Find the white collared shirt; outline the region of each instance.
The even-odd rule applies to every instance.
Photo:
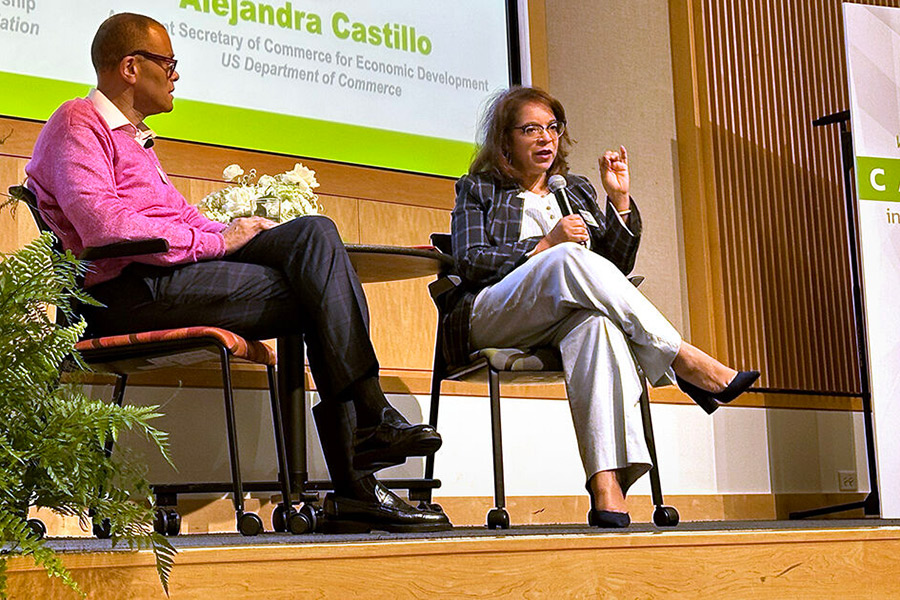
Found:
[[[93,87],[86,98],[90,101],[111,130],[128,127],[132,129],[134,133],[134,139],[140,146],[145,147],[146,141],[156,137],[155,132],[142,123],[138,125],[131,123],[118,107],[113,104],[102,92]]]
[[[127,129],[132,132],[133,138],[138,145],[145,149],[149,148],[146,141],[156,137],[155,132],[142,123],[138,126],[134,124],[98,89],[92,88],[87,97],[94,107],[111,130]],[[154,158],[156,169],[162,181],[166,184],[170,184],[168,177]]]

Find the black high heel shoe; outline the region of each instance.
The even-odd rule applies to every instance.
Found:
[[[589,526],[603,528],[625,528],[629,526],[631,522],[629,513],[623,512],[594,509],[594,496],[589,484],[585,485],[589,495],[591,508],[588,513],[588,522]]]
[[[696,386],[677,376],[676,380],[679,388],[685,393],[708,414],[712,414],[721,404],[729,403],[750,388],[760,376],[759,372],[755,370],[740,371],[731,381],[725,389],[718,393],[710,392]]]
[[[629,526],[631,522],[630,515],[627,513],[612,511],[592,509],[588,512],[588,523],[590,526],[604,528],[625,528]]]

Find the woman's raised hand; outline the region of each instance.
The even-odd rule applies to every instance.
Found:
[[[629,195],[630,183],[627,152],[624,146],[620,146],[619,151],[607,151],[599,158],[600,180],[605,191],[618,211],[627,210],[630,205]]]

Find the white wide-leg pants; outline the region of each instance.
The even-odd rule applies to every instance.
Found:
[[[588,481],[596,472],[617,469],[623,492],[650,468],[650,459],[643,431],[639,402],[641,392],[640,371],[656,386],[675,383],[671,365],[681,345],[681,336],[666,319],[611,262],[575,243],[564,243],[537,254],[497,283],[481,291],[474,304],[470,332],[471,342],[475,348],[556,346],[560,350],[577,441]]]

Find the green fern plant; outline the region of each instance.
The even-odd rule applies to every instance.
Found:
[[[149,438],[168,460],[167,434],[150,425],[158,407],[121,406],[85,397],[80,386],[60,384],[61,370],[86,370],[74,347],[86,324],[71,312],[72,301],[95,303],[77,285],[86,267],[70,253],[55,252],[53,234],[45,233],[18,252],[5,256],[0,264],[0,597],[6,598],[6,561],[13,555],[28,556],[83,597],[84,593],[54,551],[28,527],[27,518],[29,506],[47,507],[60,514],[78,517],[85,526],[93,514],[109,520],[113,545],[124,543],[132,549],[153,549],[158,573],[166,594],[175,551],[165,538],[153,531],[153,496],[140,468],[115,453],[108,457],[103,448],[107,441],[128,430]],[[61,326],[49,318],[46,308],[52,306],[68,315],[71,326]]]

